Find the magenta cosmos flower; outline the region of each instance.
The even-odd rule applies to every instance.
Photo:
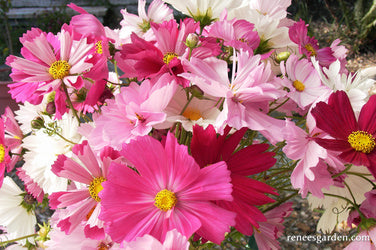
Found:
[[[338,156],[345,161],[357,165],[365,165],[376,178],[376,152],[375,148],[376,124],[376,96],[371,96],[368,102],[361,109],[359,117],[357,121],[347,94],[343,91],[337,91],[329,96],[328,104],[320,101],[312,111],[312,114],[316,120],[317,127],[328,133],[334,139],[314,138],[318,144],[327,149],[341,152]]]
[[[107,180],[102,184],[104,189],[99,195],[101,199],[102,210],[99,218],[110,223],[107,232],[115,242],[132,241],[139,237],[149,234],[160,241],[164,241],[168,231],[175,229],[184,236],[188,238],[196,232],[215,243],[220,244],[226,233],[234,223],[235,214],[214,204],[211,200],[224,200],[231,201],[232,186],[230,182],[230,173],[223,161],[201,169],[189,154],[185,145],[179,145],[175,137],[169,132],[164,146],[157,140],[149,136],[139,137],[128,144],[124,144],[121,153],[130,163],[131,167],[115,163],[111,164]]]
[[[20,38],[20,42],[24,45],[20,52],[24,58],[18,57],[12,55],[7,58],[6,64],[13,68],[10,75],[15,83],[9,84],[11,96],[18,102],[23,102],[27,101],[33,104],[38,104],[42,101],[43,95],[55,91],[55,102],[58,120],[66,110],[65,95],[61,87],[64,83],[68,87],[72,87],[76,89],[80,89],[84,83],[83,75],[87,73],[94,65],[87,62],[90,52],[95,45],[88,43],[87,38],[83,38],[78,41],[73,40],[73,36],[68,30],[70,28],[65,25],[58,35],[43,32],[39,29],[33,28]]]
[[[84,225],[84,231],[87,238],[100,239],[104,238],[104,223],[97,218],[100,212],[100,199],[98,194],[103,188],[101,184],[107,177],[108,168],[111,162],[116,159],[120,159],[119,153],[108,147],[102,150],[100,157],[93,152],[87,142],[85,141],[81,144],[76,145],[71,149],[76,157],[68,158],[64,155],[60,155],[52,166],[52,170],[57,176],[66,178],[73,181],[84,184],[85,188],[71,190],[64,192],[58,192],[54,193],[49,196],[51,209],[63,208],[67,209],[59,221],[57,225],[63,231],[67,234],[71,234],[82,222]]]
[[[269,146],[268,144],[254,144],[244,148],[234,153],[246,131],[247,128],[240,129],[228,137],[231,127],[226,127],[224,134],[218,137],[213,126],[209,125],[205,130],[196,124],[193,128],[193,135],[191,143],[191,152],[197,163],[204,169],[207,165],[222,161],[225,161],[231,173],[231,182],[233,186],[233,201],[217,201],[216,204],[224,208],[237,213],[235,228],[244,235],[253,235],[253,227],[258,228],[258,222],[266,220],[265,216],[256,206],[265,204],[275,201],[273,199],[265,195],[265,193],[276,194],[273,188],[266,184],[248,177],[249,176],[265,171],[274,165],[276,161],[273,152],[266,152]]]

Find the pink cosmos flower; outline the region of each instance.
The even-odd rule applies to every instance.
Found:
[[[158,250],[174,250],[172,249],[181,250],[188,250],[189,248],[189,243],[186,238],[186,237],[183,236],[175,229],[171,230],[166,233],[166,238],[163,243],[163,244],[152,236],[148,235],[144,235],[143,237],[139,237],[134,241],[127,243],[124,244],[124,249],[129,250],[149,249]]]
[[[376,116],[374,115],[376,111],[376,96],[371,96],[368,102],[362,108],[358,120],[356,118],[348,97],[345,91],[338,91],[331,94],[327,103],[321,102],[317,103],[315,108],[313,108],[311,112],[317,123],[317,127],[329,134],[333,139],[319,138],[313,138],[317,143],[326,149],[340,152],[339,157],[346,162],[358,165],[366,166],[372,174],[376,177],[376,152],[375,148],[376,124]]]
[[[227,17],[221,17],[220,21],[215,22],[207,28],[209,37],[214,37],[222,39],[224,41],[223,45],[235,48],[239,50],[242,49],[251,52],[257,48],[260,42],[260,39],[258,35],[257,31],[254,30],[254,24],[251,23],[245,20],[238,20],[235,18],[231,20],[227,20]]]
[[[2,119],[0,119],[0,186],[1,188],[4,178],[4,173],[7,166],[10,162],[11,161],[11,157],[9,155],[9,150],[6,144],[5,137],[5,132],[4,123]]]
[[[201,169],[189,154],[185,145],[178,145],[176,138],[169,132],[164,146],[158,141],[150,136],[138,137],[128,144],[124,144],[121,153],[129,162],[131,167],[115,163],[111,164],[107,181],[102,184],[104,189],[100,194],[102,210],[99,218],[109,223],[107,232],[115,242],[132,241],[139,237],[149,234],[160,241],[164,241],[168,231],[175,229],[188,239],[195,232],[219,245],[234,222],[235,214],[217,206],[210,201],[217,200],[232,201],[230,178],[230,174],[225,163],[220,162]]]
[[[168,76],[159,79],[158,82],[153,84],[150,80],[143,81],[140,85],[132,81],[132,83],[112,99],[107,101],[107,106],[102,107],[102,115],[95,119],[95,127],[91,134],[89,139],[95,149],[99,149],[107,145],[109,145],[115,148],[120,148],[122,143],[127,143],[134,137],[146,135],[151,131],[153,125],[161,123],[165,120],[166,115],[163,111],[171,99],[176,89],[176,83],[170,82]]]
[[[30,194],[40,203],[42,203],[44,198],[44,193],[43,189],[39,186],[39,184],[34,181],[26,172],[22,167],[17,169],[17,176],[22,180],[24,184],[25,190],[28,194]]]
[[[269,103],[280,97],[282,93],[277,89],[273,83],[273,75],[269,64],[265,65],[261,60],[260,54],[253,56],[246,52],[241,50],[236,56],[234,60],[238,62],[238,68],[236,72],[232,72],[233,78],[231,82],[228,78],[228,66],[226,62],[212,57],[205,59],[191,58],[191,61],[184,61],[185,66],[190,73],[185,73],[181,75],[196,85],[207,94],[215,97],[224,98],[223,109],[217,120],[216,125],[222,131],[226,124],[236,129],[240,129],[246,127],[261,132],[272,144],[283,140],[279,129],[284,126],[284,121],[276,119],[267,115],[269,108]]]
[[[315,56],[319,62],[322,67],[327,67],[338,58],[334,57],[332,49],[329,47],[327,47],[320,49],[317,40],[313,37],[308,37],[308,31],[307,26],[303,20],[301,20],[292,25],[289,29],[289,36],[291,40],[299,46],[299,51],[302,55],[306,55],[308,57]]]
[[[271,250],[279,249],[280,247],[278,240],[282,235],[284,230],[283,222],[285,217],[288,217],[292,211],[292,202],[287,202],[269,211],[265,212],[265,215],[268,221],[264,222],[260,222],[260,228],[254,234],[255,239],[257,243],[258,249],[273,249]]]
[[[180,23],[179,27],[175,20],[166,21],[161,24],[152,23],[151,27],[156,38],[156,45],[152,42],[148,42],[134,34],[131,35],[132,42],[127,44],[123,45],[120,54],[119,66],[125,73],[122,77],[136,77],[140,80],[144,78],[158,77],[167,74],[177,81],[177,83],[186,88],[190,82],[178,75],[185,71],[181,62],[181,58],[185,55],[187,47],[185,43],[188,34],[195,33],[199,26],[199,23],[195,23],[192,19],[185,19]],[[192,56],[198,56],[202,58],[212,55],[218,51],[212,49],[212,46],[206,47],[207,42],[203,42],[199,47],[193,50]]]
[[[10,75],[15,83],[9,84],[10,92],[13,98],[18,102],[23,102],[28,101],[33,104],[38,104],[42,101],[43,95],[55,91],[56,118],[60,119],[62,114],[66,112],[65,96],[64,91],[62,86],[64,85],[70,88],[80,89],[84,81],[82,77],[93,67],[93,64],[87,62],[89,51],[93,48],[94,44],[89,44],[86,38],[82,38],[78,41],[74,41],[72,35],[69,31],[65,30],[63,25],[62,31],[56,36],[51,33],[47,34],[39,29],[33,28],[25,34],[20,40],[23,45],[21,52],[24,58],[18,57],[12,55],[7,58],[6,64],[12,67],[12,72]]]
[[[201,168],[205,168],[209,164],[225,161],[229,170],[231,171],[231,182],[233,186],[233,201],[215,201],[216,204],[228,210],[236,212],[236,224],[234,227],[240,232],[246,235],[253,235],[253,227],[259,228],[258,222],[266,220],[265,216],[255,207],[261,205],[275,201],[264,194],[267,193],[277,195],[273,188],[263,183],[248,177],[266,170],[273,166],[277,160],[273,158],[274,153],[265,151],[269,148],[269,144],[254,144],[246,147],[234,153],[234,152],[248,128],[241,129],[228,137],[231,127],[226,127],[224,134],[218,137],[214,128],[211,124],[204,130],[201,126],[195,125],[193,131],[193,135],[191,143],[191,153]]]
[[[357,234],[355,240],[350,243],[344,250],[360,250],[358,249],[376,250],[376,226],[373,227],[365,230],[361,230],[360,233]],[[367,238],[369,239],[367,240],[363,240]],[[361,240],[356,240],[359,239]]]
[[[49,239],[43,244],[51,249],[58,250],[72,249],[95,250],[101,249],[105,250],[112,249],[119,249],[119,246],[113,243],[109,236],[107,236],[103,239],[94,239],[88,238],[85,234],[84,230],[84,226],[78,225],[72,232],[72,233],[68,235],[63,231],[55,225],[55,220],[57,220],[61,217],[64,210],[59,210],[54,213],[51,218],[52,230],[48,233]]]
[[[287,95],[289,97],[297,103],[299,107],[303,109],[317,100],[321,96],[326,93],[330,91],[328,87],[324,86],[321,82],[320,77],[311,62],[304,58],[300,60],[294,53],[287,59],[286,64],[282,61],[281,68],[282,74],[286,76],[286,87],[288,87],[290,91]]]
[[[75,156],[74,158],[68,158],[64,155],[60,155],[52,166],[52,170],[57,176],[88,185],[86,187],[63,192],[52,193],[49,197],[50,201],[50,206],[52,209],[65,208],[67,212],[59,220],[57,226],[67,234],[71,234],[82,222],[85,225],[84,230],[86,236],[95,239],[104,239],[104,224],[98,217],[101,208],[100,203],[101,200],[97,194],[103,189],[102,184],[107,178],[108,168],[112,161],[121,157],[117,152],[108,148],[104,149],[100,157],[94,153],[86,141],[81,144],[77,144],[71,149]]]
[[[15,165],[20,159],[20,155],[22,151],[22,145],[21,147],[23,137],[24,137],[23,133],[17,121],[16,120],[12,111],[9,107],[6,107],[4,113],[1,117],[4,123],[5,137],[4,136],[5,144],[11,154],[11,160],[8,165],[7,168],[7,172],[9,172],[13,169]]]

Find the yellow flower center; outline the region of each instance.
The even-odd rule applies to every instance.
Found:
[[[1,143],[0,145],[0,162],[1,164],[4,160],[5,156],[5,150],[3,145]]]
[[[106,181],[106,179],[102,177],[97,177],[90,183],[89,190],[90,194],[93,199],[98,202],[102,201],[98,195],[99,192],[103,190],[102,182]]]
[[[173,59],[178,57],[178,55],[176,53],[172,52],[168,52],[164,55],[163,60],[165,64],[169,64],[169,62]]]
[[[176,205],[177,201],[177,199],[174,193],[166,189],[162,189],[164,190],[159,191],[155,197],[154,200],[155,201],[154,205],[161,210],[166,212],[167,211],[171,209]]]
[[[99,41],[95,43],[96,51],[96,53],[101,54],[103,53],[102,41]]]
[[[363,131],[353,131],[348,137],[348,141],[353,149],[356,151],[365,153],[369,153],[374,149],[375,145],[375,139],[372,135],[367,132]]]
[[[67,61],[63,60],[60,60],[55,62],[50,66],[49,71],[50,75],[51,74],[54,79],[62,79],[67,76],[69,75],[69,71],[71,67]]]
[[[304,91],[305,87],[305,85],[301,82],[299,80],[295,80],[293,83],[293,87],[299,92],[300,92]]]
[[[305,49],[311,53],[311,56],[316,56],[317,54],[316,50],[315,50],[311,44],[307,44],[303,47],[305,47]]]
[[[195,121],[200,119],[201,118],[202,118],[200,111],[198,110],[187,108],[183,113],[182,115],[188,119],[192,121]]]

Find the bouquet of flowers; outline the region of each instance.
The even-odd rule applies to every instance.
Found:
[[[154,0],[145,10],[146,0],[139,0],[138,16],[122,10],[121,28],[113,30],[103,26],[97,18],[75,4],[67,5],[78,13],[54,35],[33,27],[21,37],[21,56],[10,55],[5,62],[12,68],[9,92],[20,105],[14,114],[8,107],[0,120],[0,165],[1,169],[0,210],[1,239],[4,246],[15,241],[14,247],[65,249],[203,249],[230,242],[254,249],[279,249],[278,239],[284,232],[283,220],[292,210],[290,198],[297,195],[307,198],[313,207],[321,207],[325,210],[317,226],[317,231],[332,232],[338,223],[346,221],[348,227],[357,227],[359,235],[370,236],[368,241],[351,243],[347,248],[375,248],[376,238],[376,141],[376,98],[373,94],[374,81],[359,73],[347,72],[346,49],[337,39],[328,47],[320,48],[316,39],[307,35],[307,23],[286,18],[290,0],[230,0],[226,1],[212,0]],[[173,8],[181,13],[181,20],[174,19]]]

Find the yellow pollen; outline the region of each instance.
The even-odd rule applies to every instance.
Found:
[[[294,88],[299,92],[300,92],[304,91],[305,87],[305,85],[301,82],[299,80],[295,80],[293,83]]]
[[[103,53],[102,41],[99,41],[95,43],[96,51],[96,53],[101,54]]]
[[[0,145],[0,162],[1,164],[4,160],[5,156],[5,150],[3,145],[1,143]]]
[[[201,118],[202,118],[200,111],[198,110],[187,108],[183,113],[182,115],[188,119],[192,121],[195,121],[200,119]]]
[[[106,181],[106,179],[102,177],[97,177],[90,183],[89,187],[89,191],[91,196],[95,201],[100,202],[101,200],[99,196],[98,195],[99,192],[103,190],[102,182]]]
[[[67,61],[63,60],[60,60],[55,62],[50,66],[49,71],[50,75],[51,74],[54,79],[62,79],[67,76],[69,75],[69,71],[71,67]]]
[[[311,44],[307,43],[309,44],[307,44],[304,46],[306,50],[310,52],[311,54],[311,56],[316,56],[317,55],[316,51]]]
[[[174,193],[166,189],[162,189],[164,190],[159,191],[155,197],[154,200],[155,201],[154,205],[161,210],[166,212],[167,211],[171,209],[176,205],[177,201],[177,199]]]
[[[165,64],[169,64],[169,62],[173,59],[178,57],[178,55],[176,53],[172,52],[168,52],[164,55],[163,60]]]
[[[375,144],[375,139],[372,135],[367,132],[363,131],[353,131],[348,137],[348,141],[353,149],[356,151],[365,153],[367,154],[371,152],[374,148],[376,143]]]

